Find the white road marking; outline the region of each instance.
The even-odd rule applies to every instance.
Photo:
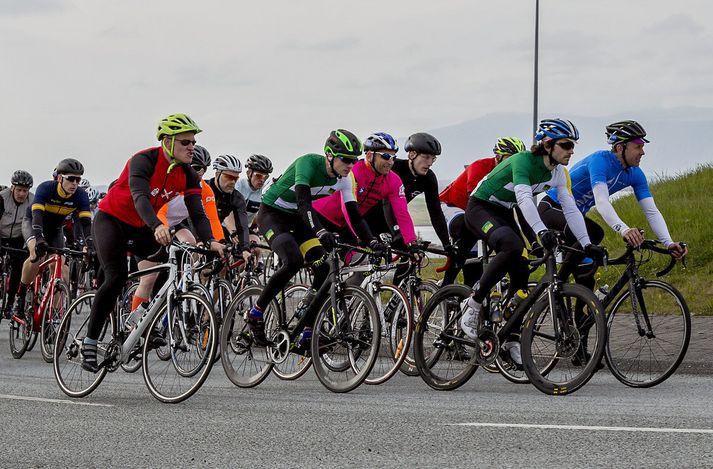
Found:
[[[608,431],[640,432],[663,433],[685,433],[708,434],[713,434],[713,429],[670,428],[644,427],[626,427],[604,426],[565,425],[529,424],[501,423],[486,423],[473,422],[469,423],[461,423],[445,424],[448,426],[465,426],[486,427],[509,428],[542,429],[569,430]]]
[[[23,396],[19,396],[0,394],[0,399],[35,401],[53,403],[67,404],[74,405],[92,406],[101,407],[115,407],[109,404],[96,403],[82,402],[69,400],[59,399],[54,399],[34,397]]]

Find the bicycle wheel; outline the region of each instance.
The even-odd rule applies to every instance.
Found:
[[[158,400],[165,403],[179,403],[192,396],[200,388],[207,378],[213,365],[213,359],[216,352],[218,328],[211,304],[201,295],[190,292],[177,292],[172,301],[170,315],[168,310],[169,306],[165,301],[147,329],[146,337],[155,334],[165,337],[167,344],[156,347],[154,341],[145,338],[142,353],[142,364],[144,380],[151,394]],[[169,360],[162,359],[161,354],[171,355]]]
[[[452,390],[461,386],[471,378],[478,366],[473,359],[476,353],[474,341],[466,338],[459,325],[462,313],[461,304],[471,295],[472,289],[464,285],[453,284],[442,288],[436,292],[427,304],[415,328],[414,341],[414,355],[416,366],[424,382],[435,390]]]
[[[34,295],[31,284],[27,290],[25,297],[25,320],[21,322],[14,316],[10,319],[9,334],[9,343],[12,356],[16,359],[20,359],[26,352],[31,349],[30,345],[34,345],[33,340],[36,340],[36,335],[33,331],[33,320],[34,314],[32,304]]]
[[[86,334],[91,308],[96,292],[90,291],[79,296],[68,308],[59,326],[56,337],[56,343],[53,353],[53,368],[55,378],[61,390],[70,397],[79,398],[87,395],[94,391],[104,378],[108,371],[108,367],[103,367],[96,373],[84,370],[81,365],[82,360],[81,351],[82,342]],[[99,363],[103,362],[110,348],[118,352],[118,348],[113,345],[114,318],[111,314],[98,340],[97,349],[97,359]]]
[[[664,381],[674,373],[684,358],[690,341],[691,325],[690,313],[686,301],[678,290],[666,282],[642,279],[633,300],[629,289],[619,297],[614,305],[608,318],[608,339],[605,353],[606,361],[613,375],[624,384],[633,387],[641,388],[654,386]]]
[[[560,290],[553,293],[555,311],[550,310],[549,295],[542,295],[535,303],[524,321],[521,338],[521,348],[523,364],[527,375],[534,386],[544,393],[552,395],[562,395],[574,392],[589,381],[597,369],[602,358],[606,342],[606,317],[601,305],[591,290],[579,285],[571,284],[563,284]]]
[[[132,311],[131,308],[135,292],[139,284],[138,280],[128,282],[116,305],[118,309],[118,316],[120,320],[121,327],[126,327],[127,321]],[[137,351],[143,349],[143,338],[140,338],[136,346],[138,348],[136,353],[132,354],[132,358],[121,364],[121,369],[128,373],[133,373],[139,370],[142,364],[142,359],[140,353]]]
[[[401,289],[393,285],[379,284],[376,288],[373,297],[379,311],[379,317],[381,321],[381,336],[379,352],[371,371],[364,382],[368,384],[377,385],[385,382],[398,372],[406,358],[413,334],[413,314],[409,300]]]
[[[435,282],[429,281],[422,281],[416,290],[416,294],[410,297],[411,308],[413,316],[412,321],[414,329],[425,309],[426,305],[431,298],[440,288]],[[401,368],[402,373],[412,377],[419,376],[419,372],[414,359],[413,354],[414,346],[411,344],[409,345],[407,355]],[[409,296],[408,291],[406,296]]]
[[[213,303],[215,307],[216,316],[221,324],[228,307],[235,293],[232,284],[228,281],[224,279],[219,279],[215,281],[213,296]]]
[[[41,320],[41,351],[43,359],[48,363],[51,363],[53,359],[53,354],[57,331],[62,318],[67,310],[69,303],[69,288],[63,281],[59,280],[55,283],[54,292],[54,297],[50,299],[43,312]]]
[[[296,380],[305,374],[310,368],[312,361],[311,357],[304,354],[290,353],[284,362],[274,364],[272,371],[279,378],[285,380]],[[297,306],[308,290],[307,285],[297,284],[290,287],[285,290],[285,302],[284,309],[288,316],[292,314]],[[271,331],[276,330],[279,325],[275,323],[275,315],[271,314],[266,321],[266,330]],[[294,315],[289,322],[287,327],[296,322]]]
[[[221,331],[220,341],[221,361],[227,377],[235,385],[244,388],[254,387],[261,383],[269,374],[273,366],[266,347],[260,347],[254,344],[251,334],[248,332],[244,317],[255,303],[262,292],[263,286],[250,286],[236,294],[228,308]],[[266,316],[272,313],[271,309],[277,310],[277,305],[274,300],[267,309]]]
[[[351,391],[360,385],[370,373],[378,354],[380,342],[380,323],[377,308],[371,295],[359,287],[347,286],[342,292],[342,297],[337,299],[337,305],[332,305],[331,298],[327,300],[318,314],[314,324],[311,348],[314,369],[320,382],[330,391],[339,393]]]

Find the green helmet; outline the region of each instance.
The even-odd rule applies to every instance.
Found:
[[[526,151],[526,148],[524,144],[520,139],[511,137],[503,137],[498,139],[494,148],[494,153],[501,156],[508,157],[512,155],[517,153]]]
[[[359,139],[350,131],[342,129],[338,129],[331,132],[330,135],[325,144],[324,150],[325,154],[329,153],[337,157],[356,159],[362,155],[363,147]]]
[[[198,133],[202,131],[192,119],[185,114],[173,114],[159,121],[157,133],[157,138],[160,142],[163,136],[172,136],[186,132],[191,132]]]

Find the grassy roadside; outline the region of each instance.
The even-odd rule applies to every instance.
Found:
[[[665,178],[649,183],[657,206],[666,220],[671,235],[675,241],[684,241],[689,244],[688,266],[686,270],[682,269],[680,263],[663,279],[673,285],[681,291],[692,313],[696,315],[713,315],[713,198],[709,191],[713,191],[713,165],[704,165],[691,172],[674,177]],[[629,225],[644,228],[646,238],[655,238],[633,194],[618,198],[613,204],[621,219]],[[594,209],[588,216],[605,228],[605,238],[603,244],[609,250],[610,256],[615,257],[624,252],[624,244],[620,237],[607,226]],[[644,277],[655,278],[655,273],[667,265],[669,259],[665,256],[654,254],[649,261],[640,267],[640,271]],[[621,274],[620,265],[598,273],[598,286],[605,284],[613,285]],[[432,259],[430,264],[422,270],[423,278],[441,279],[443,275],[435,273],[435,268],[443,264],[443,259]],[[419,211],[419,215],[428,215]]]

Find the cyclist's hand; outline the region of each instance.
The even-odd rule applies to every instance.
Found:
[[[536,241],[531,244],[529,251],[530,255],[536,258],[540,258],[544,257],[544,249],[542,245],[538,242]]]
[[[384,243],[381,242],[377,239],[373,239],[368,244],[369,248],[377,255],[384,257],[390,248]]]
[[[413,242],[408,245],[408,248],[409,252],[414,259],[416,261],[420,263],[423,259],[425,255],[421,247],[417,242]]]
[[[558,244],[558,239],[556,231],[547,229],[539,232],[538,236],[544,248],[550,251],[554,249]]]
[[[688,251],[687,246],[683,246],[679,243],[674,242],[668,245],[667,247],[671,253],[674,258],[679,259],[687,255]]]
[[[168,227],[162,224],[161,224],[154,229],[154,235],[156,240],[159,244],[163,246],[167,246],[171,241],[171,236],[170,231]]]
[[[459,253],[458,247],[454,244],[449,244],[444,246],[444,250],[449,258],[454,258],[454,259],[458,257]]]
[[[330,251],[336,247],[336,239],[334,236],[334,234],[324,229],[322,229],[317,235],[320,242],[326,251]]]
[[[622,236],[627,243],[634,247],[639,247],[643,243],[644,239],[642,232],[637,228],[630,228],[624,232]]]
[[[224,253],[225,245],[215,240],[212,240],[210,243],[209,249],[214,252],[218,253],[218,254],[221,258],[224,257]]]
[[[585,254],[592,259],[600,263],[606,258],[607,254],[606,249],[602,247],[595,244],[588,244],[584,249]]]
[[[246,249],[247,250],[242,250],[242,257],[245,262],[247,264],[252,256],[252,255],[251,251]]]
[[[36,259],[40,259],[46,255],[48,250],[48,245],[46,241],[43,237],[37,236],[35,239],[35,253]]]

